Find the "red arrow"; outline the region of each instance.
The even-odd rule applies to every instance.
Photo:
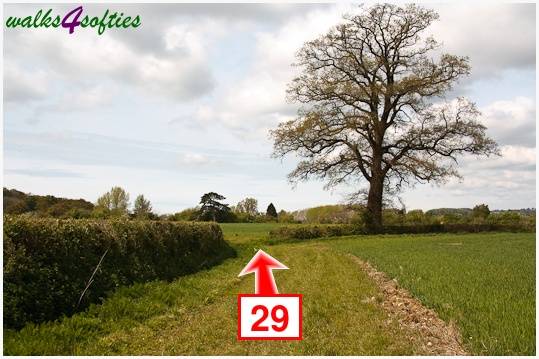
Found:
[[[272,294],[278,294],[278,291],[272,271],[274,269],[289,269],[287,267],[265,252],[260,249],[238,275],[241,276],[255,272],[255,294],[265,295]]]

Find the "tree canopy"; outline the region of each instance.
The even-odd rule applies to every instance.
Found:
[[[220,222],[227,221],[230,216],[231,212],[229,205],[219,202],[227,198],[215,192],[209,192],[202,196],[200,201],[200,205],[199,219],[206,221],[215,221]]]
[[[266,213],[267,216],[270,217],[277,218],[278,216],[275,206],[274,207],[273,203],[270,203],[267,208]]]
[[[244,213],[251,216],[256,216],[258,213],[258,201],[254,198],[253,198],[248,197],[243,200],[239,202],[238,203],[235,208],[235,211],[239,213]]]
[[[144,195],[140,194],[142,195],[137,196],[134,203],[133,213],[136,218],[143,219],[148,219],[152,217],[152,207],[150,201],[145,198]]]
[[[274,155],[280,157],[293,153],[303,158],[289,177],[292,182],[314,178],[326,180],[328,188],[344,183],[357,185],[368,184],[367,196],[367,223],[374,232],[380,230],[382,225],[382,199],[384,194],[394,194],[407,185],[429,182],[441,182],[457,175],[457,156],[464,154],[483,155],[498,154],[497,144],[486,135],[486,127],[480,123],[480,113],[472,102],[462,97],[449,100],[444,97],[458,80],[470,73],[469,58],[439,52],[441,46],[431,37],[422,37],[423,33],[439,17],[434,11],[415,5],[401,6],[382,4],[365,9],[358,15],[344,16],[344,22],[320,37],[304,44],[297,55],[298,76],[288,85],[288,100],[300,105],[297,118],[280,124],[271,134],[274,140]]]
[[[111,190],[99,197],[96,203],[96,207],[105,211],[113,215],[120,216],[128,214],[129,200],[129,195],[123,188],[115,186],[111,188]]]

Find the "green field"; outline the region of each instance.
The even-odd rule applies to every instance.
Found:
[[[383,236],[376,238],[353,238],[331,242],[332,247],[355,255],[368,261],[380,270],[397,280],[425,305],[433,309],[447,322],[451,320],[457,323],[471,353],[486,355],[504,355],[535,354],[535,297],[535,234],[498,233],[494,234],[485,234],[410,236]]]
[[[379,289],[351,258],[348,252],[370,262],[408,289],[426,305],[436,310],[445,321],[454,320],[463,334],[466,348],[473,354],[535,354],[535,234],[491,234],[392,236],[360,236],[268,245],[267,232],[278,224],[222,224],[226,239],[238,250],[238,257],[211,269],[181,278],[171,283],[155,282],[122,288],[104,302],[70,318],[37,326],[29,325],[19,332],[4,330],[4,354],[61,354],[126,355],[131,354],[166,355],[301,355],[375,355],[424,354],[417,345],[416,334],[399,328],[396,323],[386,321],[387,315],[378,304],[364,299],[380,296]],[[237,278],[237,274],[260,247],[287,265],[291,270],[275,272],[276,280],[281,292],[303,293],[304,297],[304,340],[299,342],[240,342],[236,340],[236,294],[253,292],[253,276]]]

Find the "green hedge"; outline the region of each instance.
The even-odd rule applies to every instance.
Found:
[[[19,216],[4,216],[4,328],[20,328],[27,322],[41,322],[50,320],[82,310],[90,304],[99,302],[111,291],[120,286],[155,280],[169,280],[214,265],[236,253],[225,241],[218,224],[146,221],[129,221],[32,219]],[[80,304],[79,299],[105,251],[107,252]]]
[[[467,233],[490,232],[534,232],[536,227],[519,224],[492,224],[482,223],[478,224],[470,223],[463,223],[461,224],[438,224],[416,225],[385,226],[383,233],[390,234],[402,234],[425,233]]]
[[[385,226],[383,230],[382,234],[408,234],[431,233],[473,233],[494,231],[497,232],[535,232],[535,226],[516,224],[428,224],[426,225],[415,225]],[[353,235],[369,234],[367,230],[363,227],[355,225],[305,225],[301,226],[281,227],[270,231],[270,238],[275,239],[286,239],[305,240],[326,237]]]
[[[270,231],[270,238],[293,239],[304,240],[324,237],[341,236],[359,234],[357,226],[351,225],[346,225],[314,225],[288,226],[278,228]]]

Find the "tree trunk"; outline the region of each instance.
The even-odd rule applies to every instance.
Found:
[[[371,168],[371,175],[370,184],[367,202],[366,229],[372,233],[378,233],[382,232],[382,206],[383,188],[384,176],[382,170],[382,163],[381,148],[379,151],[375,150],[373,152],[373,164]]]
[[[382,230],[382,201],[383,181],[383,177],[376,178],[373,176],[371,180],[370,185],[368,196],[367,205],[367,211],[366,224],[368,232],[376,233],[380,233]]]

